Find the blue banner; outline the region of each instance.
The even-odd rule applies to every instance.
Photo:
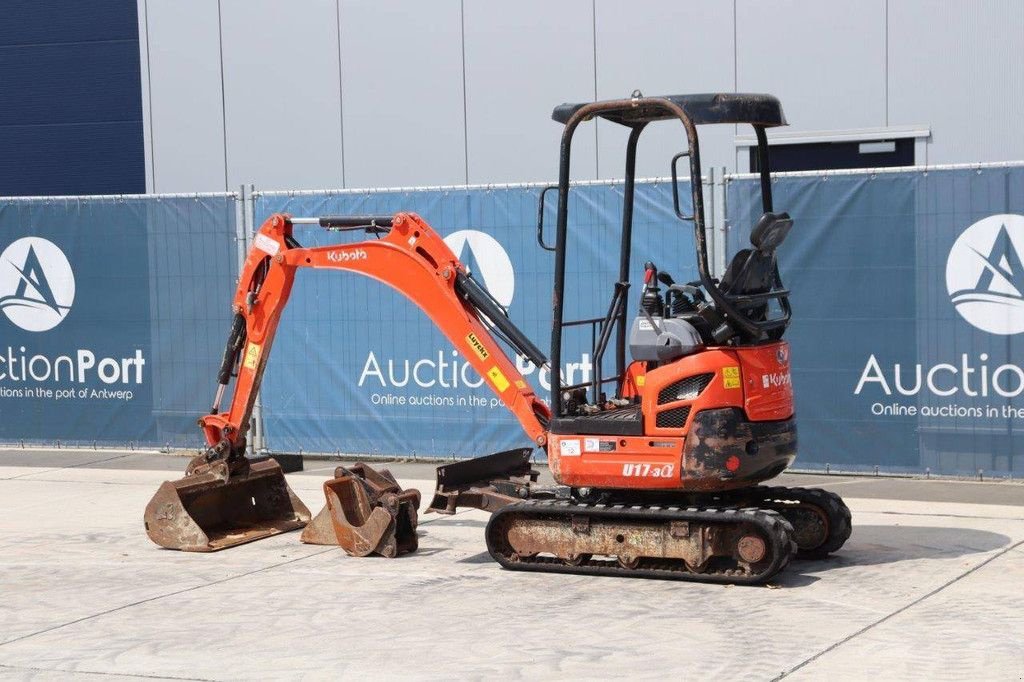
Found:
[[[801,440],[799,466],[939,473],[1022,472],[1024,367],[1019,354],[1024,322],[1024,166],[944,170],[778,176],[773,183],[776,208],[791,213],[796,225],[779,251],[783,279],[792,292],[794,320],[789,332]],[[0,199],[0,440],[193,446],[203,443],[194,419],[207,409],[230,320],[230,306],[245,229],[238,223],[235,195],[208,196]],[[262,391],[267,445],[273,450],[433,456],[479,455],[526,442],[517,423],[426,316],[392,289],[351,273],[300,271],[273,350]],[[549,349],[553,259],[536,241],[537,186],[258,194],[254,206],[256,224],[275,211],[301,216],[414,211],[426,218],[542,350]],[[604,317],[617,274],[622,201],[620,183],[577,185],[571,195],[565,319]],[[635,283],[646,259],[683,282],[696,278],[692,226],[673,216],[670,185],[647,181],[637,186],[632,270]],[[758,182],[742,176],[728,180],[728,251],[743,249],[761,212]],[[566,332],[562,371],[569,383],[593,377],[592,326],[581,325]],[[297,228],[296,237],[304,246],[356,240],[367,236]],[[522,357],[515,361],[542,398],[548,398],[549,377]],[[545,211],[547,241],[553,241],[554,196]],[[632,291],[627,314],[635,314],[639,291]],[[613,373],[611,351],[602,370]]]
[[[234,198],[222,196],[198,198],[117,197],[0,200],[0,440],[72,441],[123,446],[128,443],[191,445],[202,441],[194,420],[203,396],[211,392],[212,380],[202,381],[203,369],[218,357],[223,346],[222,314],[232,290],[231,273],[236,272]]]
[[[262,392],[267,443],[271,449],[430,456],[481,455],[528,442],[517,422],[428,318],[401,295],[376,282],[346,272],[301,270],[277,335]],[[257,225],[271,213],[286,212],[296,216],[375,214],[409,211],[420,214],[442,235],[455,254],[509,311],[510,318],[545,352],[550,346],[553,257],[536,243],[536,227],[539,187],[501,187],[495,188],[259,195],[256,204]],[[623,194],[621,183],[576,186],[571,191],[565,320],[605,316],[617,277]],[[634,219],[633,282],[639,282],[644,261],[650,260],[682,282],[696,277],[692,224],[679,221],[671,211],[671,185],[639,182]],[[588,381],[593,374],[592,327],[583,325],[566,332],[562,371],[568,382]],[[517,366],[542,398],[549,397],[550,377],[519,356]],[[338,236],[318,229],[296,230],[296,238],[305,246],[339,242]],[[555,195],[550,192],[546,214],[546,241],[553,242]],[[612,373],[613,351],[605,354],[605,377]],[[640,294],[639,289],[628,296],[632,315]],[[688,187],[681,186],[681,197],[689,197]]]
[[[1024,422],[1024,374],[1020,354],[1024,320],[1024,167],[777,177],[773,183],[775,209],[789,212],[796,223],[779,252],[783,282],[791,289],[794,320],[787,336],[792,345],[793,377],[801,442],[798,466],[857,468],[879,467],[891,471],[959,473],[1024,471],[1024,452],[1019,440]],[[728,182],[729,254],[745,247],[761,209],[757,179],[741,178]]]

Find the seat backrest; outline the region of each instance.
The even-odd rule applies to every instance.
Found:
[[[751,233],[750,240],[753,246],[760,251],[766,253],[772,253],[783,242],[792,226],[793,222],[788,213],[784,212],[778,214],[767,212],[760,218]]]
[[[734,295],[746,295],[770,292],[774,282],[775,258],[775,250],[783,242],[792,226],[793,222],[787,213],[774,214],[769,212],[762,215],[751,233],[750,240],[755,249],[743,249],[736,254],[730,263],[722,279],[722,289],[724,293]]]
[[[721,287],[723,293],[731,295],[746,295],[770,292],[774,279],[775,254],[752,249],[743,249],[734,256],[722,278]]]

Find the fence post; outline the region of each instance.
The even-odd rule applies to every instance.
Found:
[[[708,199],[709,215],[705,227],[705,239],[708,243],[709,249],[708,259],[710,272],[711,276],[715,276],[716,270],[718,247],[715,227],[717,223],[716,206],[715,198],[716,190],[715,170],[713,166],[708,169],[708,183],[710,187],[708,194]]]
[[[244,194],[245,186],[241,185],[236,199],[235,212],[236,225],[235,230],[236,251],[238,274],[236,278],[236,285],[243,269],[245,259],[247,254],[246,245],[247,240],[246,233],[246,222],[244,198]]]
[[[719,262],[717,267],[719,273],[724,273],[728,256],[727,251],[727,244],[729,227],[728,198],[728,185],[730,178],[727,173],[727,169],[724,165],[721,169],[722,173],[722,179],[721,222],[720,220],[721,229],[718,231],[721,245]]]

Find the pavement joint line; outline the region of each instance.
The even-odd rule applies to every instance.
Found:
[[[434,522],[439,521],[445,518],[449,518],[460,515],[466,514],[474,510],[473,508],[465,508],[461,510],[457,510],[454,514],[435,514],[429,518],[423,519],[422,520],[418,519],[418,525],[422,525]]]
[[[37,478],[27,479],[29,478],[12,477],[14,478],[8,478],[0,479],[0,482],[15,480],[20,483],[28,482],[31,483],[52,483],[82,485],[107,485],[135,487],[152,487],[153,484],[149,482],[143,483],[137,483],[118,481],[98,481],[92,480],[88,481],[78,480],[49,479]]]
[[[1024,546],[1024,539],[1002,550],[936,588],[883,617],[861,628],[853,633],[829,646],[772,679],[771,682],[778,682],[861,635],[925,601],[999,558]]]
[[[313,474],[324,471],[331,471],[335,470],[338,466],[325,466],[321,467],[307,468],[304,467],[301,471],[291,472],[296,475]]]
[[[11,480],[48,473],[51,473],[67,469],[79,468],[90,465],[122,459],[132,455],[129,453],[101,459],[60,467],[56,467],[9,477],[0,480]]]
[[[882,515],[911,516],[918,516],[940,518],[954,518],[980,520],[1019,521],[1024,521],[1024,517],[1011,517],[989,516],[971,515],[947,513],[905,512],[882,510],[884,511],[864,512],[860,513],[872,513]]]
[[[167,597],[174,596],[196,590],[221,584],[226,582],[283,566],[317,556],[336,550],[337,546],[332,545],[325,549],[303,556],[218,580],[164,594],[158,595],[89,615],[5,641],[0,643],[0,648],[12,643],[20,641],[105,615]],[[438,515],[434,518],[423,520],[420,525],[437,521],[448,515]],[[464,509],[451,516],[455,516],[468,513],[471,509]],[[178,679],[189,680],[198,678],[159,678],[155,679]],[[54,670],[58,672],[78,672],[76,671],[66,671]],[[1,662],[0,666],[12,667]],[[92,673],[96,674],[108,674],[106,673]]]
[[[177,590],[168,593],[157,595],[95,613],[20,636],[0,643],[0,648],[43,634],[123,610],[147,603],[197,590],[222,584],[239,578],[243,578],[337,550],[338,546],[330,546],[328,548],[286,561],[273,564],[239,574],[230,576],[203,584]]]
[[[15,670],[37,672],[59,672],[71,675],[86,675],[105,676],[128,677],[144,679],[169,680],[178,680],[188,682],[215,682],[215,680],[205,678],[183,677],[160,675],[152,675],[140,673],[112,672],[79,670],[67,670],[59,668],[49,668],[22,666],[16,666],[8,664],[0,663],[0,668]]]

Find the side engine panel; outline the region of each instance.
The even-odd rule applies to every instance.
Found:
[[[628,374],[629,393],[640,397],[644,426],[644,436],[575,434],[550,434],[548,449],[551,470],[560,483],[577,487],[659,490],[721,490],[753,484],[777,475],[791,463],[797,451],[788,343],[782,341],[761,346],[734,348],[712,348],[647,371],[642,363],[631,364]]]

